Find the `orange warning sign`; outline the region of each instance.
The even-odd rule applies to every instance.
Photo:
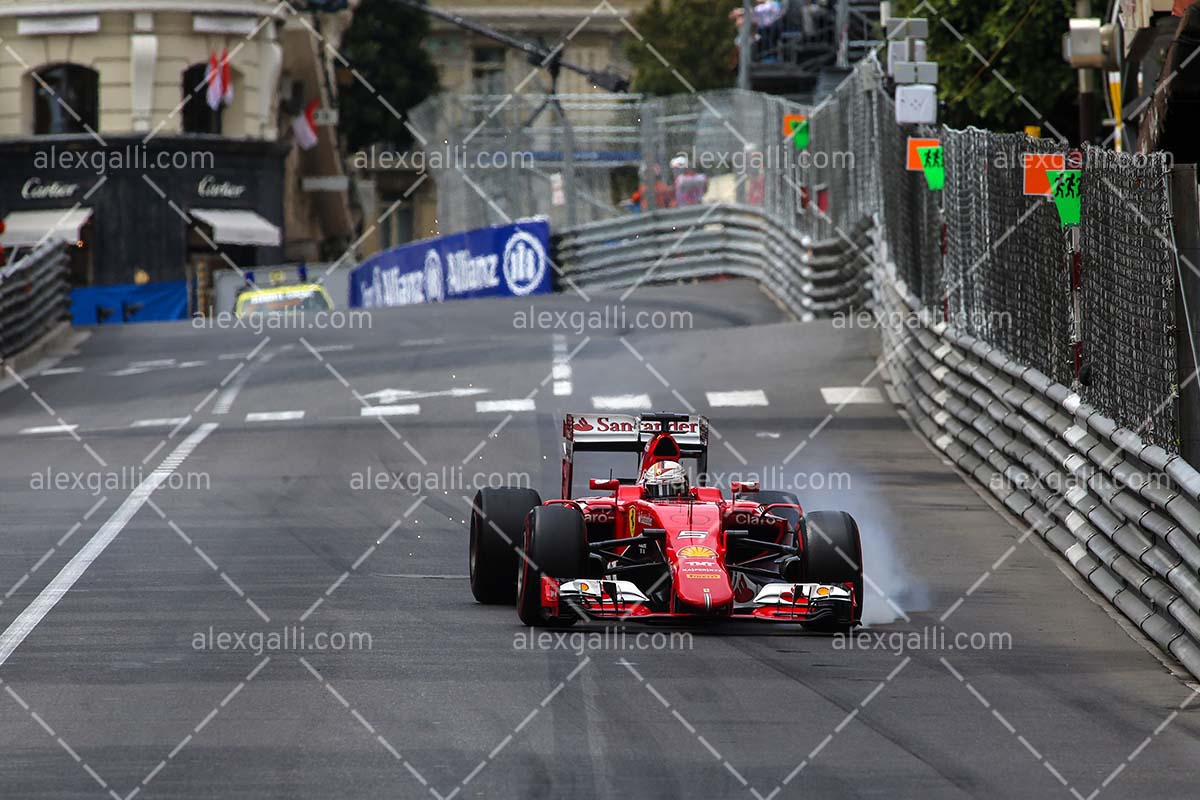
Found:
[[[930,139],[909,137],[907,141],[907,171],[924,171],[924,165],[920,156],[919,149],[927,147],[939,147],[941,143],[939,139]]]
[[[1048,171],[1063,171],[1066,167],[1066,157],[1062,154],[1052,154],[1025,153],[1023,157],[1024,183],[1024,195],[1029,196],[1052,196],[1052,191]]]

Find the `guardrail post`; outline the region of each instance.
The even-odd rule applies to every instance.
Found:
[[[1172,227],[1178,255],[1178,267],[1176,301],[1176,336],[1178,383],[1180,389],[1178,431],[1181,456],[1190,464],[1200,464],[1200,380],[1195,374],[1200,365],[1196,363],[1192,348],[1193,342],[1200,343],[1200,195],[1197,184],[1197,166],[1192,164],[1174,166],[1171,175]]]

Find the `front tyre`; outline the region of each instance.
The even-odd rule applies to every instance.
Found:
[[[523,544],[526,517],[531,510],[540,506],[542,501],[538,493],[533,489],[507,488],[483,489],[477,493],[473,502],[470,529],[469,567],[472,593],[477,601],[484,604],[505,604],[513,602],[515,596],[518,565],[516,549]]]
[[[805,515],[802,530],[804,541],[803,557],[804,567],[804,582],[843,585],[849,583],[853,585],[856,607],[850,620],[816,624],[815,629],[836,632],[847,632],[861,622],[864,600],[862,548],[858,526],[850,514],[840,511],[816,511]]]
[[[546,576],[561,580],[572,580],[587,576],[588,551],[584,516],[576,509],[562,504],[536,507],[528,516],[524,540],[524,558],[519,558],[517,585],[517,607],[519,619],[527,626],[569,625],[578,620],[574,613],[552,617],[544,613],[542,606],[542,577]]]

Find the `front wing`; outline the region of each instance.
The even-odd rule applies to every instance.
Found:
[[[598,620],[631,620],[646,621],[667,619],[696,621],[714,619],[750,620],[795,623],[852,623],[858,602],[851,586],[811,583],[769,583],[761,588],[751,602],[734,605],[732,612],[721,616],[657,611],[651,610],[649,598],[632,582],[619,580],[584,579],[562,581],[543,575],[541,600],[544,614],[549,618],[571,618]]]

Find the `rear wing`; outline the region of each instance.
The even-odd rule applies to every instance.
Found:
[[[700,485],[706,484],[709,423],[704,416],[672,413],[648,413],[637,416],[621,414],[601,414],[566,414],[563,426],[563,498],[571,498],[574,452],[629,452],[640,456],[647,443],[659,432],[669,432],[678,444],[683,457],[696,459]]]

